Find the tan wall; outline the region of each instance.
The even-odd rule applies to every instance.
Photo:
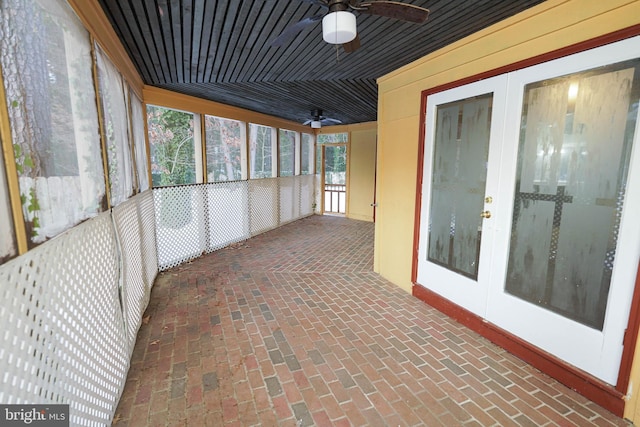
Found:
[[[347,216],[350,218],[367,221],[373,221],[373,214],[374,208],[370,205],[374,202],[375,192],[376,145],[377,131],[375,124],[371,126],[353,129],[350,134],[349,167],[348,207]]]
[[[411,280],[420,108],[421,91],[548,52],[640,23],[640,1],[620,0],[550,0],[442,49],[379,79],[378,133],[379,137],[378,156],[377,197],[379,205],[377,213],[374,270],[410,293],[412,285]],[[632,394],[624,416],[640,421],[640,411],[636,411],[637,391]],[[636,362],[632,379],[634,384],[640,384],[640,367]]]
[[[374,218],[374,208],[370,205],[374,202],[375,192],[376,158],[377,130],[377,122],[370,122],[360,124],[323,127],[317,133],[336,133],[347,132],[349,136],[347,176],[347,206],[346,217],[371,222]]]

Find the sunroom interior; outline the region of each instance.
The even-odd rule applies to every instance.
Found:
[[[347,190],[343,215],[353,220],[375,222],[374,271],[408,293],[427,302],[620,417],[639,422],[640,352],[635,350],[640,323],[639,292],[640,229],[632,224],[639,214],[640,165],[637,128],[626,128],[624,173],[614,172],[619,186],[627,189],[628,199],[597,199],[613,212],[615,264],[611,287],[613,296],[605,300],[600,319],[585,321],[586,337],[605,335],[613,311],[617,311],[617,330],[600,341],[604,354],[583,365],[508,325],[538,321],[513,318],[505,324],[465,303],[465,299],[429,283],[445,262],[435,262],[426,247],[434,217],[431,154],[437,142],[429,138],[432,102],[452,107],[457,100],[482,99],[483,91],[496,94],[491,108],[496,115],[500,88],[471,86],[521,78],[519,71],[569,58],[550,78],[625,62],[637,74],[640,55],[640,0],[589,2],[574,0],[520,2],[521,9],[477,23],[478,27],[405,55],[400,63],[377,74],[352,79],[339,73],[355,58],[311,40],[313,32],[303,33],[304,41],[279,51],[267,43],[246,54],[281,55],[274,63],[286,68],[286,56],[302,57],[305,49],[319,45],[305,60],[320,71],[306,82],[280,80],[277,71],[263,89],[255,85],[256,74],[238,85],[211,77],[213,70],[202,68],[175,81],[154,76],[169,58],[138,58],[133,45],[154,38],[116,25],[125,23],[105,14],[118,3],[123,17],[134,2],[9,0],[0,3],[0,140],[0,285],[2,289],[0,355],[0,403],[70,403],[73,424],[110,424],[124,387],[136,338],[158,273],[305,217],[325,213],[323,147],[344,145],[346,158],[343,179]],[[495,229],[509,229],[514,213],[500,198],[513,199],[513,183],[496,178],[495,194],[481,194],[484,218],[504,219]],[[279,13],[290,23],[323,9],[323,1],[302,1]],[[316,107],[343,123],[315,129],[303,124]],[[637,116],[638,76],[634,75],[626,108]],[[156,1],[158,17],[179,10],[178,3]],[[574,71],[571,64],[584,60],[578,54],[607,59]],[[445,2],[411,2],[431,9],[433,21]],[[394,48],[363,37],[361,51],[377,48]],[[262,11],[276,2],[243,2]],[[517,150],[512,170],[496,168],[497,175],[516,174]],[[313,88],[319,106],[301,94]],[[458,11],[470,9],[469,2],[451,2]],[[504,123],[520,123],[521,117],[505,114]],[[510,271],[498,261],[486,261],[493,269]],[[375,36],[377,20],[362,27]],[[494,163],[499,164],[509,150],[507,142]],[[282,22],[269,28],[275,35],[287,25]],[[332,56],[315,63],[310,59],[328,53]],[[429,32],[411,34],[420,43]],[[507,140],[517,149],[519,135]],[[522,93],[527,81],[513,91]],[[365,60],[356,67],[374,66]]]

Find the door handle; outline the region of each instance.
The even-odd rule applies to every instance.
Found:
[[[487,219],[491,218],[491,212],[487,210],[488,211],[484,211],[479,215],[483,218]]]

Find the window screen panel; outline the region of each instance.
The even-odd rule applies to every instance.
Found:
[[[88,33],[66,2],[59,0],[44,0],[27,2],[15,0],[4,0],[0,6],[0,60],[4,74],[4,81],[23,210],[30,245],[40,243],[106,209],[105,184],[92,71],[91,45]]]

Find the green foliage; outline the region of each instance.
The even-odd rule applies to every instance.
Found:
[[[195,183],[195,159],[193,135],[194,130],[193,119],[193,114],[160,107],[148,106],[147,115],[149,138],[151,153],[151,167],[154,187]]]
[[[346,146],[342,145],[343,146],[325,146],[325,182],[331,184],[346,184]]]
[[[28,212],[32,212],[30,213],[36,212],[40,210],[40,206],[38,201],[36,192],[35,188],[31,188],[30,191],[30,195],[29,204],[27,207]]]

